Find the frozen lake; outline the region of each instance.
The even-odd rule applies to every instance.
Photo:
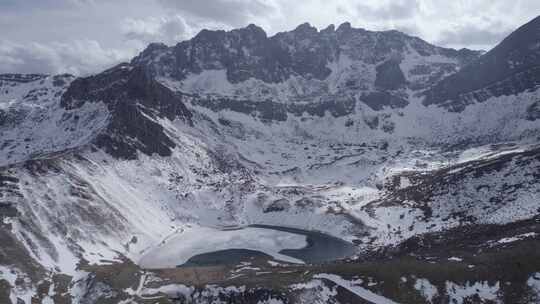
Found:
[[[355,252],[352,244],[342,240],[322,233],[292,228],[261,225],[253,225],[247,227],[235,229],[219,229],[207,227],[197,227],[191,228],[170,238],[167,242],[146,252],[140,260],[139,265],[144,268],[167,268],[181,266],[199,266],[229,264],[237,264],[240,260],[252,257],[264,257],[275,260],[292,263],[315,263],[335,260],[350,256]]]

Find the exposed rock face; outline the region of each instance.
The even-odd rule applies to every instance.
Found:
[[[359,92],[369,93],[374,90],[383,91],[404,89],[408,86],[415,89],[428,87],[449,73],[454,72],[479,56],[479,52],[464,50],[459,51],[433,46],[420,39],[396,31],[374,32],[353,28],[348,24],[342,24],[336,31],[333,26],[320,31],[306,23],[289,32],[283,32],[269,38],[262,29],[254,25],[228,32],[204,30],[192,39],[170,47],[153,44],[131,61],[132,65],[147,67],[154,76],[178,81],[182,91],[200,94],[213,94],[229,97],[242,96],[253,101],[271,100],[284,103],[297,102],[316,102],[315,97],[326,96],[333,99],[339,99],[344,95],[353,95]],[[223,78],[219,77],[216,71],[224,71]]]
[[[356,103],[354,99],[350,97],[343,97],[337,100],[329,98],[314,103],[300,104],[286,104],[270,101],[254,102],[249,100],[239,99],[241,100],[222,98],[215,99],[197,98],[192,100],[193,104],[202,106],[216,111],[229,110],[245,114],[253,115],[265,121],[286,121],[289,115],[299,117],[306,115],[322,117],[328,113],[334,117],[341,117],[353,113]],[[403,106],[403,103],[378,99],[374,102],[379,110],[386,106],[396,107]]]
[[[527,108],[527,119],[533,121],[539,119],[540,119],[540,100],[532,104]]]
[[[408,105],[408,101],[407,100],[387,92],[375,91],[362,96],[361,99],[364,103],[374,110],[376,111],[381,110],[386,107],[393,108],[402,108]]]
[[[132,63],[150,65],[156,75],[167,75],[180,80],[185,78],[190,73],[199,73],[205,70],[212,70],[227,69],[227,79],[233,83],[244,81],[252,77],[267,82],[280,82],[285,80],[292,74],[300,75],[304,77],[310,76],[319,79],[323,79],[331,72],[326,66],[328,57],[332,56],[332,43],[323,37],[321,41],[314,41],[310,39],[319,39],[319,32],[305,23],[290,33],[279,34],[269,39],[265,32],[259,27],[251,25],[245,28],[228,32],[203,30],[191,40],[180,43],[169,49],[150,47],[132,61]],[[302,40],[310,41],[309,45],[300,48],[296,48]],[[161,58],[159,64],[151,64],[157,55]],[[161,57],[163,53],[168,55]]]
[[[385,90],[394,90],[398,89],[406,84],[406,80],[404,75],[399,66],[399,62],[393,60],[389,60],[384,62],[376,67],[376,72],[375,87]]]
[[[162,156],[169,156],[174,144],[164,132],[163,127],[155,121],[160,117],[165,117],[171,120],[178,118],[191,123],[191,114],[184,104],[182,95],[175,93],[156,81],[141,67],[133,67],[124,63],[101,74],[75,80],[62,96],[61,105],[69,111],[81,106],[86,102],[96,102],[101,101],[105,102],[111,114],[111,120],[106,132],[102,132],[96,139],[95,144],[115,156],[131,159],[136,157],[137,150],[148,155],[156,153]]]

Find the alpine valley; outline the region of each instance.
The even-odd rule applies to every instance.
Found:
[[[540,303],[540,16],[514,31],[489,52],[442,48],[397,31],[374,32],[352,27],[347,23],[318,30],[307,23],[270,37],[256,25],[229,31],[202,31],[191,39],[172,46],[152,44],[130,61],[89,77],[76,78],[70,75],[0,74],[0,303],[22,304],[149,303],[459,303]]]

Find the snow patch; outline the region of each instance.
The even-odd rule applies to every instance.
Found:
[[[432,303],[433,299],[438,295],[438,291],[437,287],[431,284],[427,279],[419,278],[416,281],[414,286],[416,290],[418,290],[424,297],[428,302]]]
[[[359,283],[346,280],[337,275],[331,274],[326,274],[322,273],[314,276],[314,278],[327,279],[357,295],[366,300],[371,302],[375,304],[394,304],[398,303],[372,292],[354,283]]]
[[[497,282],[493,285],[491,285],[487,282],[476,282],[474,283],[466,282],[465,285],[459,285],[449,281],[446,281],[446,291],[450,298],[450,302],[459,304],[463,304],[465,299],[477,295],[481,299],[494,301],[498,299],[499,286],[499,282]]]

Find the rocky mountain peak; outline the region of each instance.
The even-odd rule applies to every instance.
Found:
[[[178,43],[175,47],[166,48],[162,45],[151,45],[132,61],[133,65],[145,65],[155,76],[166,77],[182,82],[192,75],[198,75],[206,71],[225,71],[226,81],[234,85],[252,79],[258,80],[270,84],[282,83],[293,77],[300,77],[309,81],[327,81],[333,70],[330,66],[339,66],[339,70],[354,69],[351,65],[378,65],[389,60],[399,65],[412,51],[423,57],[440,54],[447,58],[444,64],[436,66],[434,70],[426,70],[427,74],[438,74],[429,77],[425,74],[419,84],[416,79],[408,79],[416,87],[429,85],[447,73],[455,71],[463,64],[478,56],[477,52],[464,52],[436,47],[418,38],[409,36],[397,31],[376,32],[353,28],[350,23],[343,23],[337,29],[332,25],[320,31],[308,23],[303,23],[291,31],[278,33],[269,38],[263,29],[253,24],[243,28],[226,31],[203,30],[192,39]],[[346,60],[351,67],[343,66]],[[371,72],[365,71],[358,74],[367,74]],[[425,60],[416,58],[419,63]],[[398,73],[398,69],[392,68]]]
[[[335,25],[333,24],[328,25],[326,28],[325,28],[322,30],[321,31],[322,34],[329,34],[335,32]]]
[[[249,24],[249,25],[242,29],[240,29],[253,35],[266,38],[267,36],[267,35],[263,28],[254,24]]]
[[[347,32],[353,29],[352,28],[352,27],[350,22],[344,22],[338,26],[337,31],[340,32]]]
[[[305,34],[309,35],[310,34],[312,35],[318,32],[318,29],[307,22],[306,22],[297,26],[293,31],[294,32],[298,34]]]

